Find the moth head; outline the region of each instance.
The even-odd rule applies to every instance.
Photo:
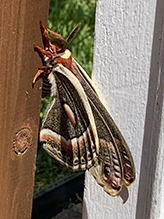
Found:
[[[41,20],[40,23],[40,28],[42,36],[44,47],[44,49],[40,48],[39,46],[35,46],[34,49],[38,52],[41,57],[42,55],[42,54],[50,58],[50,57],[54,56],[53,57],[57,54],[64,52],[67,48],[70,43],[77,32],[81,24],[79,23],[73,30],[67,38],[68,39],[65,39],[59,34],[49,29],[46,29],[43,24]],[[51,35],[48,34],[49,31]]]
[[[67,38],[68,39],[65,39],[59,34],[50,30],[45,28],[41,20],[40,23],[40,28],[42,36],[43,43],[44,45],[44,49],[38,46],[36,46],[35,45],[34,50],[37,51],[42,60],[43,64],[43,67],[38,71],[33,80],[33,86],[39,77],[44,75],[44,74],[48,75],[50,72],[50,70],[46,67],[46,63],[48,59],[49,61],[47,62],[52,62],[55,58],[60,57],[66,50],[69,44],[75,35],[79,28],[81,24],[78,24],[73,30]],[[48,34],[49,31],[51,35]]]
[[[56,48],[56,52],[59,53],[61,53],[65,51],[70,43],[77,32],[81,24],[79,23],[73,30],[69,35],[67,38],[68,39],[65,39],[59,34],[50,30],[51,29],[46,29],[52,34],[48,37],[50,37],[50,40],[53,46],[54,44]]]
[[[47,30],[52,34],[48,37],[50,38],[50,43],[52,48],[55,47],[56,49],[56,53],[60,53],[65,51],[68,45],[68,43],[61,35],[54,32],[48,29]]]
[[[42,47],[36,46],[35,45],[34,50],[37,51],[42,59],[43,60],[45,59],[42,57],[46,56],[50,58],[51,57],[55,55],[56,55],[57,50],[56,46],[51,43],[50,38],[50,37],[47,30],[44,26],[41,20],[40,23],[40,28],[42,36],[43,43],[44,45],[44,49],[40,48]]]

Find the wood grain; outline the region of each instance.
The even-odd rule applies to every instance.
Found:
[[[31,218],[32,201],[33,197],[33,191],[37,145],[39,122],[41,91],[41,80],[32,90],[32,80],[40,64],[40,59],[33,49],[34,45],[42,45],[39,27],[39,20],[42,19],[45,24],[47,23],[49,2],[44,0],[34,1],[30,0],[16,1],[2,0],[0,10],[0,52],[1,50],[0,57],[1,69],[0,73],[1,77],[0,94],[0,107],[1,111],[0,118],[0,140],[1,144],[0,155],[0,200],[1,218],[6,219],[14,219]]]

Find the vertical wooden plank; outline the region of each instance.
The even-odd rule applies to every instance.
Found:
[[[145,134],[148,134],[149,129],[152,133],[156,126],[150,127],[145,131],[146,118],[156,120],[153,113],[153,118],[147,117],[147,107],[148,95],[156,95],[148,93],[149,89],[150,70],[151,62],[155,18],[156,4],[155,0],[146,1],[136,0],[124,1],[120,0],[116,1],[100,0],[97,3],[95,44],[93,77],[103,101],[113,117],[124,136],[132,152],[136,168],[136,180],[132,186],[127,189],[123,187],[123,191],[116,197],[111,197],[103,191],[101,187],[97,185],[93,177],[87,171],[86,176],[83,209],[83,219],[105,219],[108,217],[111,219],[117,219],[148,218],[151,214],[151,209],[157,201],[147,194],[152,192],[154,179],[155,173],[151,174],[151,159],[154,163],[158,158],[160,150],[159,144],[155,146],[156,150],[151,150],[153,147],[153,135],[150,134],[146,137],[151,137],[151,141],[146,142],[151,144],[144,147],[145,141]],[[148,207],[149,214],[147,215],[142,209]],[[145,173],[145,178],[140,178],[140,168],[143,176]],[[144,185],[144,189],[138,190],[140,185]],[[152,80],[156,80],[155,71]],[[143,202],[143,194],[147,195]],[[152,214],[151,218],[158,218]],[[158,46],[156,53],[160,52]],[[156,188],[156,193],[161,187]],[[155,86],[161,84],[157,82]],[[160,98],[160,105],[161,106],[162,101]],[[156,140],[160,137],[156,135]],[[156,78],[161,80],[160,76]],[[152,107],[150,110],[154,113]],[[157,122],[161,121],[159,117]],[[153,154],[158,151],[159,150],[158,154]],[[160,162],[163,163],[162,157]],[[146,175],[148,178],[145,182]],[[160,97],[162,99],[163,92]],[[162,135],[160,140],[162,143]],[[145,159],[141,166],[141,162]],[[149,196],[152,200],[148,200]],[[162,203],[158,200],[158,204]],[[147,205],[147,201],[149,202],[149,206]],[[157,113],[162,113],[161,110]],[[140,210],[143,213],[139,214]]]
[[[163,137],[164,131],[164,107],[163,103],[164,93],[164,1],[160,0],[157,1],[156,12],[154,30],[153,42],[151,59],[150,74],[148,93],[148,98],[146,110],[146,115],[144,131],[143,145],[140,174],[140,181],[138,193],[138,198],[136,215],[136,219],[145,218],[145,219],[154,218],[164,218],[164,190],[163,179],[164,171],[163,173],[164,159],[164,141]]]
[[[29,0],[29,1],[24,0],[20,1],[16,0],[2,0],[0,8],[0,59],[1,67],[0,76],[1,80],[0,91],[0,107],[1,111],[0,116],[0,140],[1,144],[0,155],[0,200],[1,218],[8,219],[31,218],[33,191],[37,145],[39,121],[40,104],[41,94],[41,82],[37,83],[34,89],[32,89],[32,80],[38,68],[41,64],[40,59],[33,49],[34,44],[38,45],[42,45],[42,42],[39,27],[39,20],[42,19],[46,25],[48,16],[49,1],[40,0],[36,1]]]

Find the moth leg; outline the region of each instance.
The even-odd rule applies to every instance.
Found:
[[[35,83],[41,75],[45,72],[46,68],[46,66],[43,66],[42,68],[38,70],[38,71],[34,77],[32,84],[34,86]]]
[[[51,52],[41,48],[42,47],[36,46],[34,48],[35,52],[36,50],[39,54],[40,53],[50,58],[52,57],[52,53]]]

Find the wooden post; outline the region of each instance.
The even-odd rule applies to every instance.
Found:
[[[49,1],[40,0],[40,1],[27,0],[18,1],[2,0],[0,8],[0,27],[1,35],[0,44],[0,61],[1,65],[0,76],[1,80],[0,87],[0,143],[0,207],[0,218],[7,219],[31,218],[35,169],[35,164],[36,160],[39,119],[41,92],[41,81],[37,83],[34,89],[32,89],[32,80],[39,67],[41,64],[38,54],[34,52],[33,45],[42,45],[42,41],[39,26],[40,18],[46,25],[48,18]]]
[[[164,20],[164,0],[157,0],[144,1],[140,0],[120,1],[99,0],[97,3],[95,44],[93,78],[99,90],[103,100],[124,136],[132,152],[136,168],[136,180],[132,186],[127,189],[123,187],[123,191],[116,197],[111,197],[103,191],[101,187],[97,185],[93,177],[87,171],[86,175],[84,199],[83,204],[83,219],[104,219],[108,218],[113,219],[137,219],[164,218],[164,185],[163,187],[164,165],[164,127],[163,123],[164,115],[163,97],[164,91],[164,30],[163,26]]]

